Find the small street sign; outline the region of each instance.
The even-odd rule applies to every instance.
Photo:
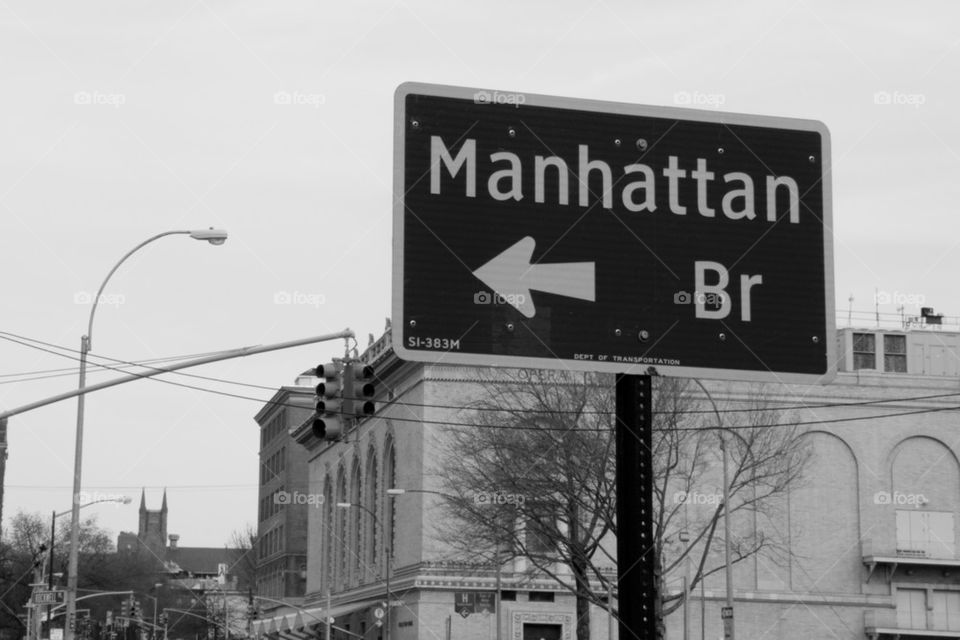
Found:
[[[476,612],[475,603],[476,601],[474,592],[470,591],[454,591],[455,605],[455,612],[462,616],[464,618],[466,618],[471,614]]]
[[[385,615],[385,611],[382,607],[378,607],[374,609],[374,614],[375,618],[380,619],[382,619]]]
[[[732,607],[722,607],[721,612],[721,618],[725,620],[728,619],[732,619],[734,616],[734,611]]]
[[[60,604],[65,601],[65,590],[45,590],[34,592],[33,597],[34,604],[43,604],[47,605]]]
[[[485,592],[476,592],[476,610],[481,613],[488,614],[495,612],[496,607],[495,602],[495,592],[489,591]]]
[[[393,347],[401,359],[469,365],[563,368],[635,374],[653,366],[663,375],[818,383],[828,383],[835,358],[835,336],[829,132],[821,122],[699,110],[646,106],[411,83],[398,87],[395,104]]]

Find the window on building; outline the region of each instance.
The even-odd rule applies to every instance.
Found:
[[[896,510],[897,550],[898,555],[914,557],[945,558],[955,559],[954,526],[954,513],[944,512],[913,510]]]
[[[531,602],[554,602],[555,598],[555,594],[551,592],[530,591],[528,600]]]
[[[922,589],[913,589],[897,588],[896,596],[897,626],[903,629],[926,629],[927,625],[926,614],[926,591]]]
[[[884,335],[884,371],[888,372],[907,373],[906,348],[906,335]]]
[[[517,592],[514,590],[502,590],[500,596],[500,601],[516,601],[517,597]]]
[[[528,519],[525,532],[525,544],[527,552],[532,555],[550,555],[554,549],[553,542],[555,538],[551,533],[553,528],[546,517]]]
[[[871,333],[853,333],[853,354],[854,358],[853,367],[855,370],[862,369],[876,369],[876,345],[875,334]]]
[[[932,590],[930,594],[932,615],[931,626],[932,630],[945,631],[955,631],[960,630],[960,591]]]

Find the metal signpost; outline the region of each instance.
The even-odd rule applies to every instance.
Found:
[[[393,349],[401,359],[467,365],[560,368],[617,373],[618,564],[621,570],[619,589],[621,637],[659,638],[659,566],[652,549],[651,375],[824,384],[834,376],[835,342],[829,133],[822,122],[616,103],[410,83],[399,86],[395,98]],[[456,611],[465,617],[475,611],[476,601],[458,593]],[[728,638],[733,636],[733,610],[723,616]]]

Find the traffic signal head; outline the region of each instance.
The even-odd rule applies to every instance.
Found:
[[[347,407],[346,414],[357,419],[372,415],[375,411],[375,405],[373,399],[375,392],[375,386],[374,382],[375,374],[373,367],[359,362],[351,362],[346,365],[344,388],[344,402]]]
[[[315,370],[316,377],[324,379],[316,385],[316,413],[312,426],[313,435],[320,439],[335,440],[340,438],[343,430],[342,412],[343,394],[343,369],[337,362],[318,365]]]

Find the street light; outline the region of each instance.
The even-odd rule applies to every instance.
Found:
[[[143,247],[160,238],[171,235],[187,235],[194,239],[206,241],[214,245],[222,245],[228,237],[227,231],[211,228],[204,230],[181,230],[164,232],[151,237],[137,245],[123,256],[110,270],[98,289],[96,296],[92,299],[87,332],[81,339],[79,377],[79,390],[77,410],[73,488],[73,504],[71,520],[70,545],[66,602],[67,623],[65,633],[65,640],[73,640],[74,634],[68,622],[74,619],[76,606],[79,528],[79,496],[81,488],[82,450],[85,394],[81,393],[86,385],[86,375],[87,355],[91,349],[93,323],[98,302],[102,293],[113,274],[130,256]]]
[[[49,565],[48,588],[53,591],[54,563],[55,523],[56,518],[72,513],[72,509],[59,513],[53,511],[51,522],[51,534],[49,554]],[[124,495],[111,498],[104,498],[88,502],[79,506],[78,510],[95,504],[107,502],[115,502],[125,504],[130,504],[132,500],[129,496]]]
[[[496,640],[500,640],[501,636],[501,614],[502,574],[502,555],[501,540],[497,539],[496,556],[495,610]],[[412,493],[431,494],[446,497],[443,493],[431,490],[418,489],[391,488],[386,490],[386,494],[389,496],[403,495],[407,493]]]
[[[726,607],[729,613],[728,617],[723,617],[724,636],[725,640],[735,640],[735,628],[733,614],[733,589],[730,538],[730,520],[729,516],[730,484],[728,465],[729,456],[726,439],[721,432],[728,430],[723,424],[722,417],[711,394],[699,379],[693,378],[704,393],[711,404],[717,419],[722,456],[723,478],[723,489],[724,545],[726,590]]]
[[[144,596],[151,599],[153,602],[153,623],[150,636],[152,638],[156,638],[157,622],[158,596],[153,596],[147,593],[143,593]],[[154,583],[154,590],[159,590],[164,585],[161,583]]]
[[[338,502],[335,507],[347,509],[354,507],[361,509],[369,514],[374,520],[376,526],[380,528],[384,535],[385,545],[385,585],[387,605],[385,615],[385,623],[386,629],[385,636],[385,640],[390,640],[391,634],[391,608],[390,569],[392,562],[392,529],[389,537],[380,520],[373,511],[361,504],[356,504],[348,502]],[[393,495],[397,495],[397,490],[392,489],[388,489],[386,493],[389,497]]]

